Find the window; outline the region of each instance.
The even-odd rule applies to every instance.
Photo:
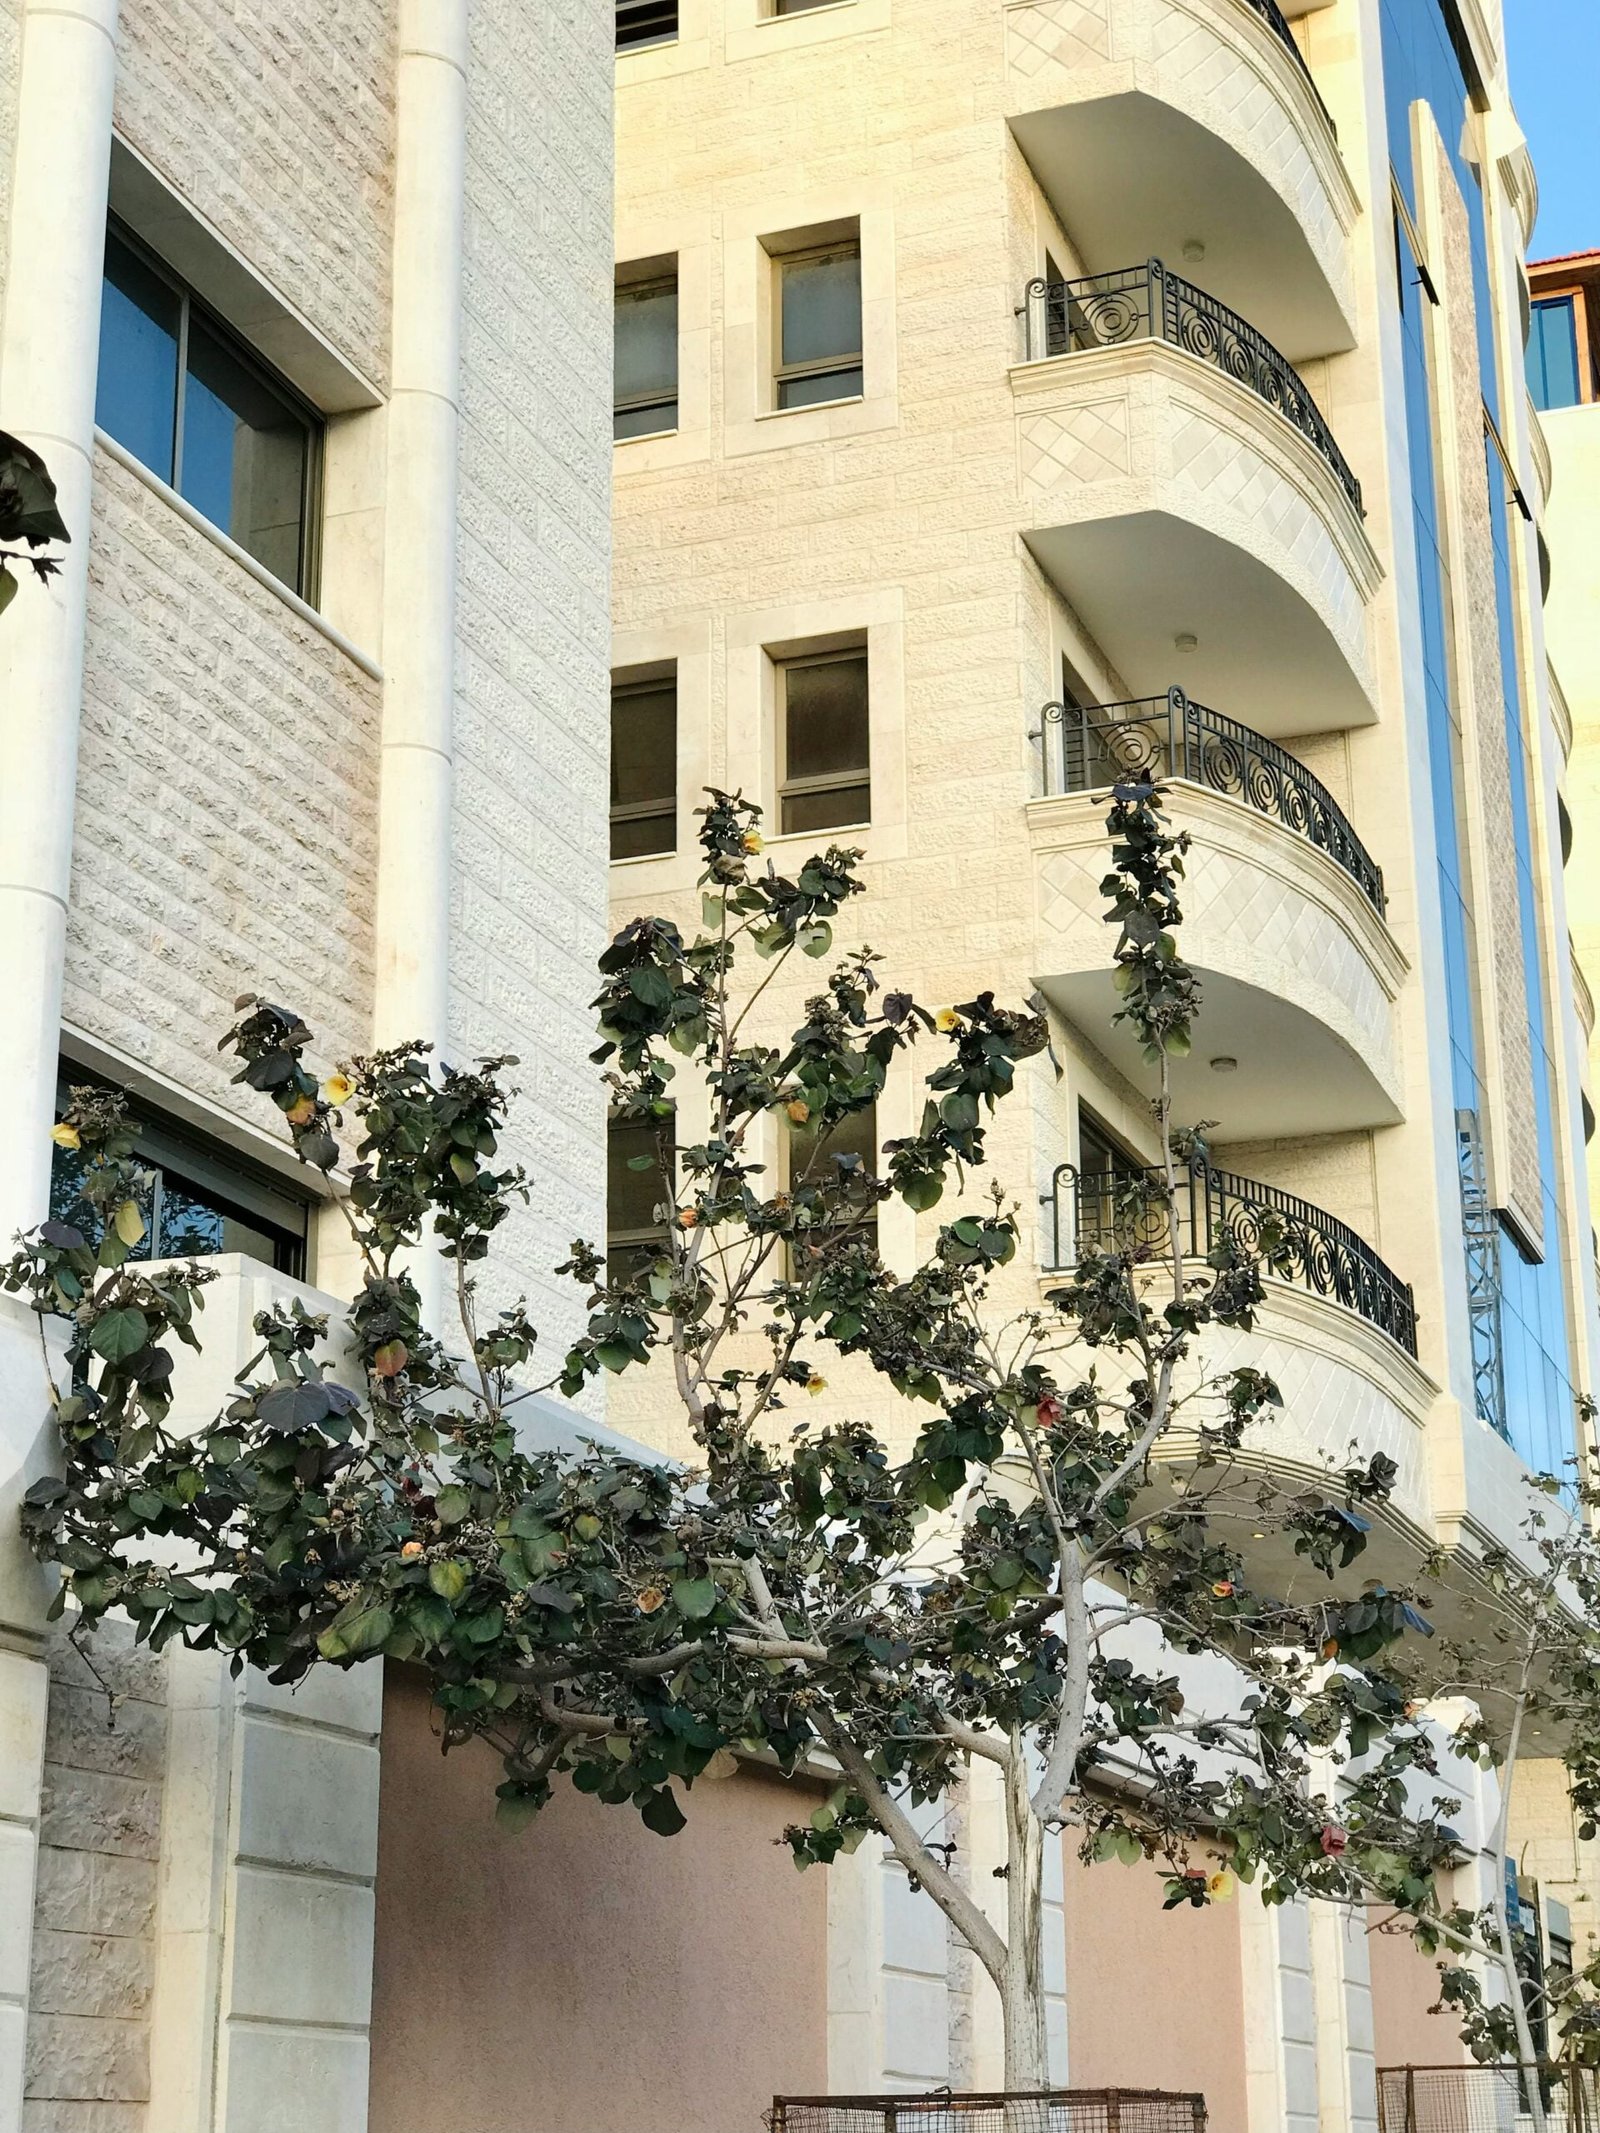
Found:
[[[827,245],[780,254],[776,260],[776,406],[786,410],[861,396],[864,381],[860,255],[858,236]]]
[[[676,850],[677,728],[676,677],[613,685],[611,704],[611,858],[615,860],[672,853]]]
[[[857,1169],[877,1177],[881,1167],[875,1103],[838,1121],[825,1136],[802,1128],[789,1130],[786,1154],[787,1189],[793,1192],[808,1183],[832,1188],[841,1158],[855,1158]],[[878,1203],[864,1201],[859,1207],[842,1208],[828,1225],[806,1233],[790,1260],[791,1269],[796,1258],[811,1256],[840,1243],[855,1241],[876,1247],[878,1239]]]
[[[1537,408],[1544,411],[1580,404],[1581,398],[1576,307],[1571,295],[1534,302],[1528,353],[1528,375],[1530,391]]]
[[[308,1202],[271,1172],[198,1137],[154,1113],[135,1105],[131,1110],[136,1129],[135,1159],[144,1167],[148,1178],[137,1198],[146,1232],[130,1256],[136,1260],[201,1257],[237,1252],[297,1279],[305,1276]],[[78,1152],[55,1148],[52,1161],[51,1217],[75,1225],[97,1247],[104,1227],[81,1193],[87,1160]],[[89,1077],[65,1063],[56,1093],[58,1118],[68,1105],[70,1086],[84,1084]]]
[[[314,411],[256,361],[162,264],[113,226],[107,234],[95,420],[97,424],[293,591],[305,595],[311,583],[315,486],[322,426]]]
[[[652,1125],[613,1119],[608,1128],[607,1159],[607,1254],[610,1276],[617,1280],[638,1278],[659,1255],[667,1235],[668,1212],[672,1199],[672,1180],[663,1175],[658,1133]]]
[[[1128,1188],[1144,1178],[1146,1169],[1113,1134],[1085,1109],[1079,1108],[1078,1221],[1079,1240],[1100,1245],[1112,1243],[1128,1218],[1127,1207],[1118,1205]],[[1165,1235],[1164,1221],[1157,1217],[1159,1232]],[[1155,1242],[1154,1235],[1141,1241]]]
[[[620,440],[675,430],[678,425],[678,287],[675,261],[667,271],[643,274],[631,269],[620,272],[614,298],[614,438]]]
[[[834,0],[772,0],[771,12],[773,16],[785,16],[799,14],[821,6],[834,4]]]
[[[616,0],[615,42],[618,52],[646,45],[676,40],[678,34],[678,0]]]
[[[777,663],[778,758],[781,768],[779,800],[780,834],[795,834],[870,823],[868,657],[865,647],[788,659]]]

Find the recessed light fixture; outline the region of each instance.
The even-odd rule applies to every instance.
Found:
[[[1238,1058],[1227,1055],[1219,1055],[1211,1059],[1209,1063],[1212,1071],[1221,1074],[1229,1074],[1235,1072],[1238,1066]]]
[[[1206,244],[1198,238],[1190,238],[1182,243],[1182,255],[1185,260],[1194,263],[1204,260],[1206,253]]]
[[[1187,653],[1195,651],[1198,646],[1198,637],[1192,632],[1179,632],[1174,639],[1175,648],[1180,652]]]

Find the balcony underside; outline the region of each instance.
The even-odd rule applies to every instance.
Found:
[[[1011,127],[1042,189],[1064,221],[1089,273],[1107,271],[1132,258],[1157,255],[1176,265],[1197,259],[1192,246],[1203,245],[1203,264],[1186,265],[1216,298],[1247,318],[1293,362],[1344,351],[1355,345],[1343,252],[1345,237],[1315,183],[1304,188],[1312,196],[1292,206],[1266,169],[1227,139],[1161,96],[1133,89],[1114,94],[1090,94],[1057,108],[1014,116]],[[1314,244],[1307,224],[1314,219],[1323,241]],[[1078,85],[1092,91],[1098,78],[1090,75]]]
[[[1200,975],[1203,997],[1192,1057],[1173,1063],[1179,1116],[1213,1120],[1218,1145],[1385,1126],[1402,1116],[1396,1002],[1406,966],[1387,929],[1355,882],[1328,855],[1237,801],[1179,781],[1169,787],[1171,821],[1191,833],[1184,894],[1183,953]],[[1154,1095],[1157,1081],[1126,1025],[1112,1021],[1122,1003],[1114,987],[1100,885],[1108,858],[1104,794],[1076,794],[1030,806],[1037,907],[1035,970],[1046,998],[1134,1087]],[[1232,1071],[1212,1068],[1217,1057],[1238,1062]]]

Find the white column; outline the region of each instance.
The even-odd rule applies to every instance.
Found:
[[[384,677],[374,1036],[380,1046],[420,1037],[440,1044],[447,1036],[461,304],[467,87],[467,0],[401,0],[398,69],[391,379],[388,430],[382,647]]]
[[[1369,1944],[1362,1912],[1352,1914],[1332,1904],[1316,1903],[1310,1906],[1310,1945],[1317,2034],[1317,2076],[1321,2133],[1377,2133],[1376,2071]]]
[[[1319,2133],[1316,2012],[1313,1988],[1308,1909],[1304,1901],[1268,1908],[1251,1891],[1242,1891],[1240,1908],[1244,1993],[1248,2133]]]
[[[0,338],[0,420],[46,458],[72,538],[60,576],[47,587],[23,582],[0,627],[0,970],[7,1011],[0,1018],[0,1086],[6,1090],[6,1128],[0,1136],[0,1245],[47,1211],[51,1122],[57,1059],[83,668],[94,415],[118,0],[29,0],[24,10],[8,276]]]
[[[50,1144],[61,1006],[83,664],[95,394],[118,0],[29,0],[24,8],[9,240],[9,271],[0,326],[0,421],[45,456],[72,539],[61,575],[47,587],[25,581],[0,624],[0,932],[0,1086],[6,1090],[6,1125],[0,1136],[0,1249],[47,1213]],[[17,1535],[16,1508],[21,1492],[46,1462],[49,1438],[36,1323],[9,1302],[0,1309],[0,1728],[0,2133],[16,2133],[22,2113],[23,2063],[48,1679],[39,1636],[48,1586]]]

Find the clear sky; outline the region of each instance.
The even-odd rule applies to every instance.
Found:
[[[1600,13],[1600,0],[1504,0],[1511,89],[1520,122],[1529,142],[1539,180],[1541,207],[1530,255],[1535,258],[1600,248]]]

